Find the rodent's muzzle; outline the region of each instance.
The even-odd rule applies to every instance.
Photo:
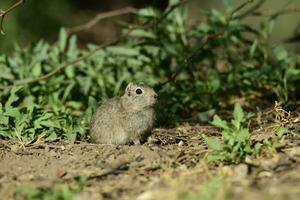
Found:
[[[151,103],[150,103],[152,106],[156,104],[158,100],[158,96],[155,92],[152,97],[154,98],[151,98]]]

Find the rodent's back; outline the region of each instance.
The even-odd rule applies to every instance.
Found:
[[[112,97],[114,98],[108,100],[101,105],[96,111],[92,117],[91,121],[90,130],[90,135],[93,142],[100,143],[107,143],[104,141],[102,141],[106,138],[110,138],[115,136],[109,134],[114,131],[112,130],[119,131],[121,124],[119,124],[120,120],[120,113],[122,112],[121,97]]]

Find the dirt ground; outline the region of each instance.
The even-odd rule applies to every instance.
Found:
[[[217,166],[208,165],[205,161],[207,150],[204,144],[202,135],[219,135],[218,130],[210,126],[202,126],[198,124],[182,124],[176,128],[168,129],[156,129],[148,142],[142,145],[98,145],[86,143],[68,144],[62,143],[36,144],[23,147],[16,143],[9,141],[0,141],[0,193],[1,199],[25,199],[16,190],[21,187],[50,188],[55,188],[65,184],[72,186],[81,175],[87,178],[83,190],[75,195],[74,199],[135,199],[140,200],[161,199],[165,200],[180,199],[212,199],[210,194],[186,197],[185,193],[202,194],[210,190],[218,190],[215,195],[215,199],[300,199],[300,136],[294,135],[286,138],[287,145],[274,155],[269,155],[261,159],[247,158],[245,164]],[[226,179],[219,188],[209,186],[210,180],[221,175]]]

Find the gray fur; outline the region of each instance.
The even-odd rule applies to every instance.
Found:
[[[153,128],[155,120],[155,113],[154,106],[156,102],[157,95],[152,88],[144,84],[137,84],[129,83],[123,96],[119,97],[114,97],[108,100],[101,106],[97,110],[92,117],[90,128],[90,134],[92,142],[106,144],[126,144],[133,143],[137,144],[148,136]],[[142,94],[139,95],[135,92],[138,88],[142,90]]]

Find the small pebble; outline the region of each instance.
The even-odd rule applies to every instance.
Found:
[[[183,140],[182,142],[181,140],[178,144],[178,146],[183,146],[184,144]]]

